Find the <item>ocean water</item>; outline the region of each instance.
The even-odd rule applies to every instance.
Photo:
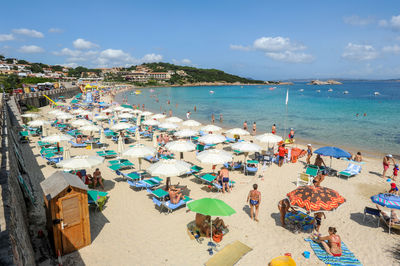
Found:
[[[224,127],[241,127],[246,120],[250,129],[255,121],[257,125],[257,133],[270,132],[272,124],[277,124],[277,133],[282,136],[288,134],[289,128],[294,128],[296,138],[309,142],[323,143],[349,149],[353,151],[358,150],[370,152],[400,154],[400,82],[390,81],[344,81],[342,85],[327,85],[313,86],[298,82],[293,85],[277,86],[272,90],[270,85],[250,86],[215,86],[193,87],[164,87],[148,89],[142,89],[141,95],[136,95],[132,92],[126,92],[119,95],[116,100],[126,96],[130,104],[145,104],[146,109],[156,112],[168,112],[172,110],[174,116],[185,117],[187,111],[191,111],[191,118],[203,122],[211,123],[211,115],[215,114],[216,124],[220,124],[219,119],[222,113]],[[285,105],[286,93],[289,89],[288,106]],[[374,92],[380,92],[379,96],[374,96]],[[198,109],[194,113],[194,105]]]

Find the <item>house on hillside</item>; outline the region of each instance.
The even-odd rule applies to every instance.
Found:
[[[172,77],[171,76],[168,72],[153,72],[149,73],[149,75],[150,80],[151,79],[158,80],[168,80]]]

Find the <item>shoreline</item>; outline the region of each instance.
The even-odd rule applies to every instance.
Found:
[[[346,151],[350,152],[353,155],[357,153],[357,152],[361,152],[363,157],[366,158],[376,159],[380,159],[386,154],[380,151],[364,149],[356,148],[357,147],[346,146]],[[312,140],[305,138],[297,137],[294,145],[298,145],[302,146],[306,148],[306,144],[312,144],[314,151],[318,147],[331,146],[335,146],[335,144],[324,141],[320,141]],[[136,87],[132,89],[128,89],[118,90],[115,95],[114,101],[122,105],[121,97],[122,93],[140,88]],[[241,125],[232,125],[221,123],[216,119],[215,125],[222,127],[224,132],[225,131],[232,127],[232,128],[237,127],[241,128]],[[151,104],[150,106],[146,106],[146,110],[150,111],[154,113],[159,113],[159,110],[152,108]],[[200,119],[195,119],[204,125],[211,124],[211,121],[204,120]],[[400,154],[393,154],[393,158],[400,159]],[[140,89],[149,89],[161,86],[152,86],[150,87],[144,87]],[[175,87],[187,87],[185,86],[172,86]],[[268,132],[263,132],[257,134],[270,133]],[[179,118],[185,120],[184,116]]]

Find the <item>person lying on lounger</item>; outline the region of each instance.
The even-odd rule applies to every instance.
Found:
[[[169,177],[168,176],[166,183],[166,188],[165,190],[169,193],[170,201],[172,204],[176,204],[180,201],[183,196],[183,195],[180,188],[176,188],[175,186],[171,185],[171,182]]]
[[[395,225],[393,224],[399,225],[400,223],[400,221],[396,213],[392,208],[390,215],[390,216],[385,212],[380,209],[379,206],[380,205],[376,205],[377,208],[380,212],[384,220],[388,223],[390,222],[390,225]]]

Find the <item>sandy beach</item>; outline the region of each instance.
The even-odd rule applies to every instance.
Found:
[[[102,212],[90,210],[92,244],[78,251],[63,257],[64,265],[202,265],[210,259],[207,249],[207,240],[200,244],[188,236],[186,225],[194,220],[195,214],[184,207],[167,215],[158,211],[146,190],[136,191],[131,189],[128,184],[111,171],[106,160],[99,168],[105,181],[105,191],[109,192],[109,198]],[[298,174],[304,171],[305,156],[296,163],[288,163],[280,167],[274,164],[262,171],[260,166],[256,176],[246,176],[240,171],[230,171],[230,178],[237,182],[231,194],[224,194],[213,191],[195,181],[193,176],[183,177],[172,177],[172,183],[188,186],[192,199],[208,197],[221,199],[235,209],[237,213],[229,217],[222,217],[230,231],[219,244],[219,249],[237,240],[254,249],[240,259],[237,265],[266,265],[275,257],[290,253],[298,265],[325,265],[315,255],[304,238],[309,237],[309,233],[294,233],[282,227],[279,220],[278,201],[286,197],[287,193],[295,189]],[[343,241],[363,265],[394,265],[398,263],[393,254],[398,242],[398,232],[389,233],[383,222],[377,228],[377,221],[370,219],[363,223],[364,206],[375,207],[369,198],[373,195],[388,191],[390,185],[380,177],[382,170],[382,160],[375,158],[364,158],[365,163],[360,174],[347,180],[328,175],[322,185],[337,190],[347,201],[335,211],[326,213],[326,219],[322,221],[320,232],[325,236],[329,226],[335,226]],[[258,184],[262,197],[260,209],[259,222],[251,221],[249,215],[249,208],[246,198],[254,183]],[[48,165],[42,157],[36,156],[37,162],[42,168],[43,174],[46,178],[59,169]],[[201,164],[196,158],[194,152],[188,152],[183,154],[185,160],[205,168],[202,172],[211,172],[211,166]],[[99,149],[91,150],[79,148],[70,148],[71,156],[86,154],[94,156]],[[340,171],[347,167],[348,161],[333,159],[332,168]],[[36,142],[40,139],[36,137],[29,143],[35,155],[40,155]],[[108,139],[109,149],[117,151],[117,144]],[[40,112],[44,115],[50,111],[50,106],[41,108]],[[301,254],[305,251],[311,251],[311,256],[308,260]],[[142,139],[140,143],[152,146],[152,141]],[[141,167],[145,169],[151,164],[144,160]],[[217,144],[218,149],[229,146],[226,144]],[[294,144],[295,147],[306,149],[301,144]],[[49,133],[57,133],[57,129],[51,128]],[[129,159],[137,166],[139,160]],[[243,154],[234,160],[243,160]],[[111,101],[110,97],[106,97],[102,100]],[[324,158],[328,165],[330,158]],[[244,139],[252,139],[251,136]]]

